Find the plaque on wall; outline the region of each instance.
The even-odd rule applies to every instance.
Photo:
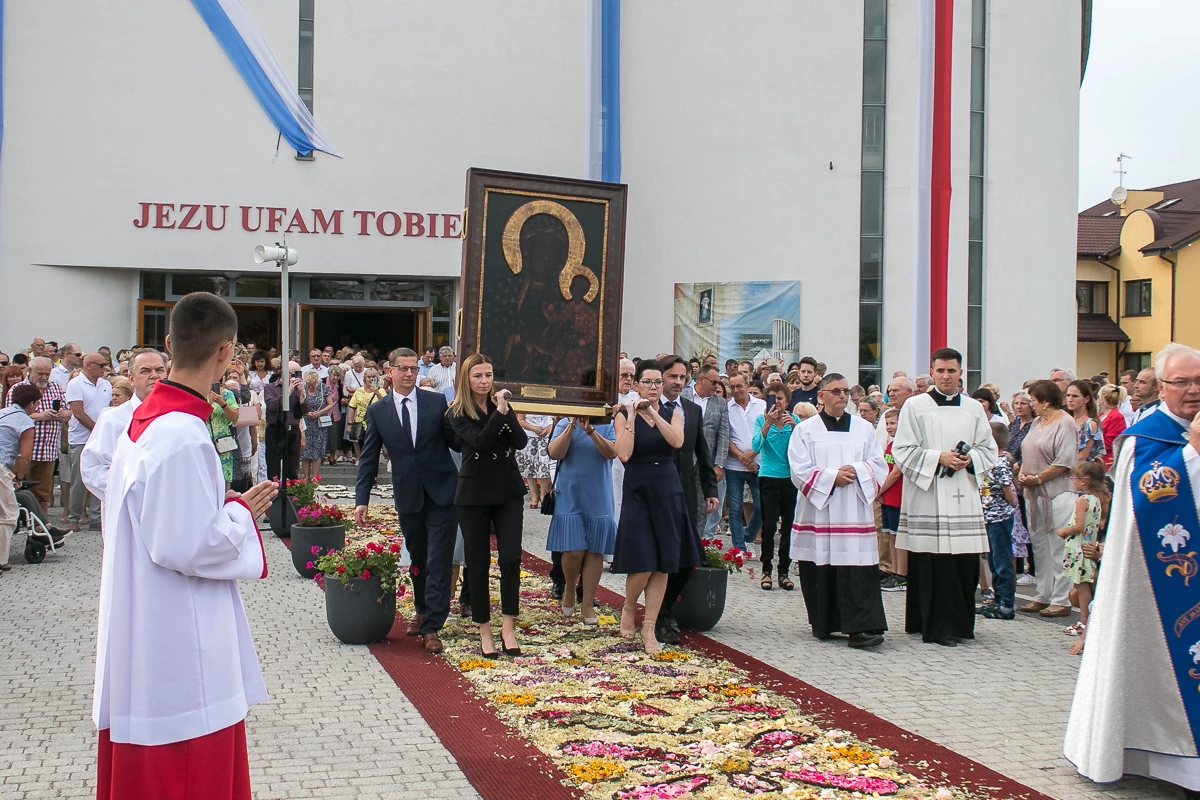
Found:
[[[459,359],[480,351],[493,361],[496,387],[512,391],[511,405],[520,412],[597,417],[608,416],[617,397],[626,196],[626,185],[476,169],[467,172],[467,197],[461,281]]]

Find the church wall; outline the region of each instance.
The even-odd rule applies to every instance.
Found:
[[[1080,20],[1078,3],[1046,3],[1039,0],[992,0],[989,4],[985,216],[984,378],[998,383],[1004,391],[1016,390],[1025,379],[1045,376],[1052,367],[1073,364],[1076,357],[1076,306],[1075,297],[1077,165]]]

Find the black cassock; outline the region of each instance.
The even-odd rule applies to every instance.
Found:
[[[887,622],[882,600],[878,565],[850,566],[818,565],[809,561],[798,561],[800,583],[813,635],[817,638],[826,638],[838,631],[846,634],[876,632],[881,633],[887,630]],[[822,411],[820,415],[828,431],[849,433],[850,415],[846,414],[836,420]]]

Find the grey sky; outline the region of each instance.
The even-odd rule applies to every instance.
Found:
[[[1196,69],[1196,42],[1200,29],[1200,3],[1195,0],[1095,0],[1090,58],[1081,91],[1079,205],[1081,210],[1107,198],[1118,183],[1116,156],[1122,151],[1133,157],[1126,164],[1125,187],[1141,188],[1200,178],[1200,148],[1196,144],[1200,127],[1200,77]]]

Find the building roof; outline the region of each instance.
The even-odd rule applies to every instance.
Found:
[[[1077,341],[1082,342],[1129,342],[1130,338],[1110,316],[1101,314],[1079,314],[1077,325]]]
[[[1120,233],[1124,221],[1123,217],[1084,216],[1080,214],[1077,221],[1077,255],[1083,257],[1102,258],[1113,255],[1120,250]]]
[[[1162,193],[1163,199],[1145,209],[1155,223],[1155,240],[1141,248],[1141,252],[1149,254],[1173,251],[1200,238],[1200,179],[1142,189]],[[1079,212],[1078,255],[1099,257],[1112,251],[1098,252],[1105,243],[1104,237],[1108,235],[1108,228],[1102,227],[1115,225],[1118,239],[1120,227],[1124,220],[1116,206],[1107,200]],[[1088,222],[1085,235],[1085,218]]]

